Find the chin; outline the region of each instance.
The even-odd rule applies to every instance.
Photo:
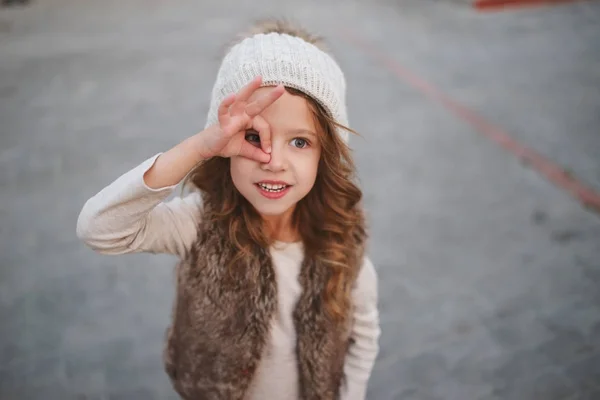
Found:
[[[286,205],[257,205],[253,204],[254,207],[261,216],[268,217],[275,217],[280,216],[285,214],[289,211],[291,207]]]

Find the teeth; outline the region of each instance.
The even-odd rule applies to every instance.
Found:
[[[259,186],[265,190],[271,192],[276,192],[281,191],[287,187],[286,185],[282,185],[280,184],[276,185],[264,183],[259,183]]]

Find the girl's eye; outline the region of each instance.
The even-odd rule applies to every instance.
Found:
[[[301,149],[307,147],[309,144],[308,140],[301,138],[294,138],[291,143],[294,146]]]
[[[257,131],[248,130],[245,135],[245,139],[252,144],[260,144],[260,137],[258,133],[255,132]]]

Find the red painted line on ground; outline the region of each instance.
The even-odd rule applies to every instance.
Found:
[[[514,155],[522,162],[538,172],[560,188],[568,192],[580,201],[585,206],[600,213],[600,194],[587,186],[568,173],[563,168],[537,152],[523,145],[513,138],[504,130],[488,121],[476,112],[454,100],[433,85],[404,67],[390,57],[364,42],[353,34],[344,30],[341,35],[349,42],[377,60],[397,76],[400,80],[416,89],[431,100],[440,104],[466,122],[474,127],[476,131],[502,147]]]
[[[570,3],[582,0],[476,0],[472,3],[474,8],[481,11],[499,11],[508,9],[529,7],[557,5],[557,4]]]

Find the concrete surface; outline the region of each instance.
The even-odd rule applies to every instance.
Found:
[[[381,352],[368,388],[370,400],[600,399],[600,218],[477,133],[457,117],[396,77],[387,67],[349,42],[341,31],[349,30],[459,101],[571,171],[585,183],[600,190],[600,4],[594,1],[483,16],[449,2],[403,1],[209,1],[110,0],[106,1],[40,0],[24,8],[0,10],[0,399],[176,399],[160,362],[163,333],[168,322],[173,292],[172,257],[141,255],[103,257],[84,247],[75,237],[75,220],[84,201],[126,170],[202,128],[221,46],[253,17],[288,14],[325,34],[348,77],[351,124],[364,136],[353,140],[372,231],[370,253],[379,273],[382,327]]]

